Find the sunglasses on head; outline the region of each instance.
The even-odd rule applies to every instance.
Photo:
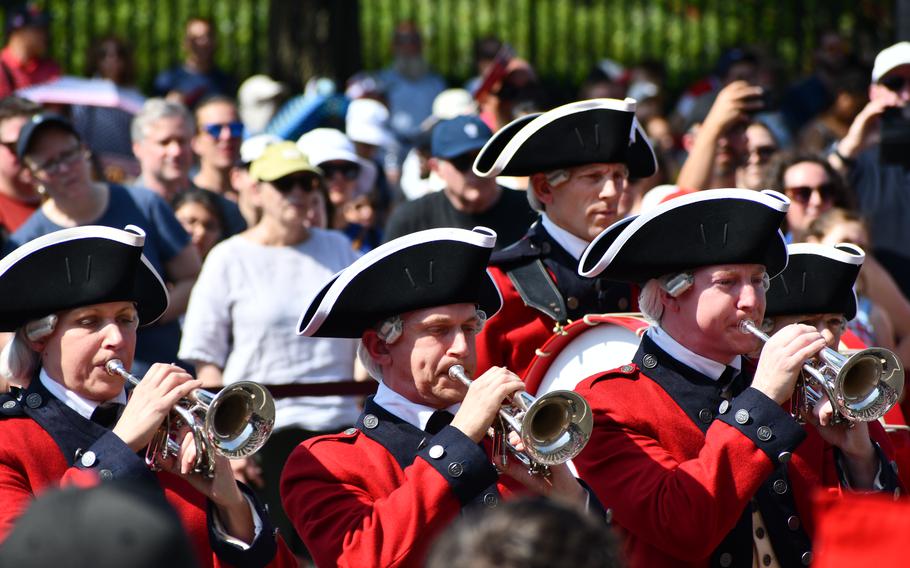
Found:
[[[828,202],[833,201],[836,189],[834,184],[829,182],[816,187],[802,186],[787,188],[786,193],[792,200],[802,205],[807,204],[810,200],[813,192],[817,191],[824,202]]]
[[[301,187],[304,191],[309,192],[316,188],[318,181],[318,177],[314,175],[299,174],[297,175],[290,175],[274,180],[270,182],[280,193],[285,194],[289,193],[296,187]]]
[[[360,165],[353,163],[345,163],[343,164],[326,164],[320,165],[320,168],[323,172],[326,178],[332,178],[336,173],[340,173],[345,179],[351,181],[357,179],[360,173]]]
[[[904,89],[908,80],[906,77],[899,75],[893,75],[882,78],[879,83],[894,92],[899,92]]]
[[[203,125],[201,129],[213,138],[218,139],[220,136],[224,128],[228,128],[230,133],[230,138],[238,138],[242,137],[244,130],[243,122],[238,121],[235,121],[227,123],[212,123]]]
[[[472,167],[478,153],[466,153],[446,160],[454,167],[454,168],[461,172],[467,172],[471,171]]]

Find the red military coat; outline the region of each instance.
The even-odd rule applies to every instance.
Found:
[[[369,400],[357,426],[342,433],[311,438],[296,448],[286,463],[282,476],[281,492],[284,508],[318,566],[338,566],[359,568],[421,566],[434,539],[460,514],[462,507],[471,504],[489,507],[523,489],[509,477],[499,479],[488,452],[454,427],[448,426],[432,436],[397,418]]]
[[[757,390],[746,387],[728,402],[721,398],[719,385],[672,360],[645,335],[633,364],[586,379],[576,389],[591,404],[595,423],[591,441],[574,462],[582,479],[590,486],[626,536],[627,553],[632,567],[659,567],[752,566],[752,536],[751,505],[758,506],[775,552],[782,566],[801,566],[811,562],[811,499],[818,488],[839,491],[840,481],[834,448],[824,442],[812,427],[803,428],[783,409]],[[888,489],[896,489],[898,481],[880,449],[883,464],[880,479]],[[884,447],[889,444],[879,424],[871,424],[874,439]]]
[[[557,321],[575,320],[592,313],[625,312],[636,309],[635,290],[627,284],[580,277],[577,273],[578,261],[562,248],[538,222],[531,226],[527,234],[522,240],[492,256],[489,271],[503,299],[502,309],[487,321],[477,340],[477,369],[478,375],[492,366],[503,366],[524,378],[537,350],[554,334]],[[546,310],[530,306],[518,291],[515,281],[526,290],[541,286],[540,281],[515,270],[530,267],[537,263],[537,270],[545,270],[548,281],[545,285],[561,298],[563,312],[557,314],[554,310],[552,298],[531,294]]]
[[[138,456],[112,432],[84,418],[55,398],[35,378],[31,388],[18,399],[9,394],[0,396],[0,423],[2,430],[0,437],[0,528],[0,539],[4,539],[33,498],[46,489],[58,487],[69,480],[84,480],[86,470],[92,471],[103,481],[111,479],[136,479],[160,485],[168,501],[175,509],[196,551],[200,566],[216,567],[233,565],[256,566],[296,566],[296,561],[281,541],[276,539],[263,507],[256,507],[264,526],[257,539],[248,550],[244,551],[215,537],[208,513],[208,500],[181,477],[164,472],[152,473]]]

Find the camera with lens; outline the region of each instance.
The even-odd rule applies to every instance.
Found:
[[[905,167],[910,167],[910,106],[889,108],[882,112],[880,134],[880,159],[882,164],[901,165]]]

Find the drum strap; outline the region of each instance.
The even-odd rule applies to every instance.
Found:
[[[526,305],[538,310],[557,322],[558,329],[568,324],[568,311],[563,297],[542,261],[538,259],[532,262],[522,265],[507,271],[507,275]]]

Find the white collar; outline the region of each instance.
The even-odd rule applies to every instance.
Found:
[[[540,219],[543,227],[556,242],[577,260],[581,258],[585,250],[590,243],[569,232],[556,224],[543,212]]]
[[[100,403],[99,402],[87,399],[67,388],[61,383],[55,380],[48,375],[46,371],[42,368],[39,374],[39,379],[44,387],[55,397],[85,418],[90,420],[93,412]],[[123,390],[111,401],[122,404],[126,404],[127,400],[125,390]]]
[[[740,371],[742,367],[741,356],[737,355],[727,364],[721,363],[707,358],[693,352],[678,342],[659,326],[650,326],[647,331],[648,336],[653,340],[656,345],[677,361],[716,381],[723,373],[728,365]]]
[[[439,409],[412,402],[380,381],[377,391],[372,401],[392,414],[421,430],[425,430],[426,425],[433,413]],[[461,405],[457,404],[445,409],[454,414]]]

